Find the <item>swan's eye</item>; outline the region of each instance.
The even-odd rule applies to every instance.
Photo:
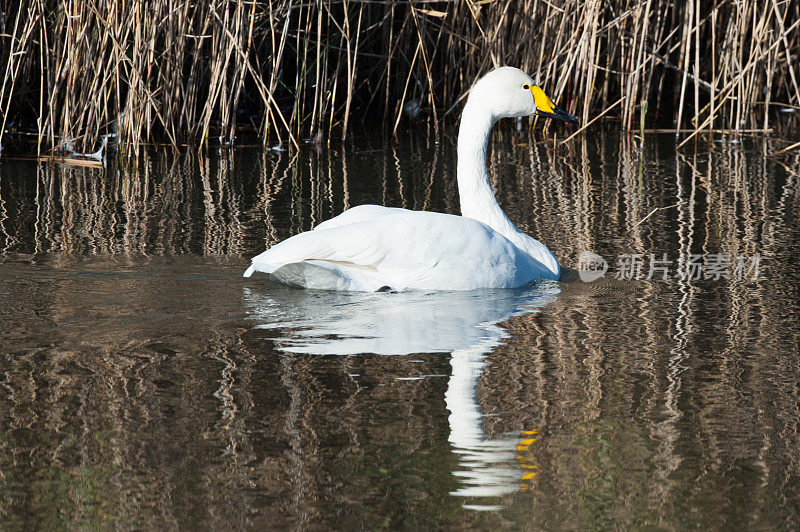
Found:
[[[530,88],[530,86],[526,84],[524,86],[523,84],[523,89],[525,90],[529,90]]]

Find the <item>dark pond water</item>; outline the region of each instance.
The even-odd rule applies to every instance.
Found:
[[[527,529],[631,527],[797,529],[800,525],[800,249],[798,156],[766,157],[776,146],[761,140],[705,143],[677,154],[672,136],[648,137],[642,146],[602,132],[554,152],[552,143],[534,144],[525,133],[496,134],[490,164],[499,201],[516,224],[548,245],[568,270],[561,280],[514,290],[450,293],[345,294],[296,290],[241,276],[251,257],[269,245],[363,202],[457,213],[454,140],[405,138],[392,145],[369,139],[318,151],[306,146],[299,154],[242,150],[206,158],[151,153],[134,168],[79,168],[0,158],[0,527],[424,529],[500,528]],[[588,250],[607,260],[606,277],[593,281],[579,257]]]

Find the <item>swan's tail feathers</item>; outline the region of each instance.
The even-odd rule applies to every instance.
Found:
[[[291,286],[310,289],[348,291],[383,291],[387,288],[386,281],[373,269],[349,263],[341,263],[313,260],[286,264],[276,267],[275,265],[255,262],[244,272],[243,277],[249,277],[256,271],[268,274],[270,280]]]
[[[253,273],[258,272],[269,274],[272,274],[279,266],[261,261],[258,260],[259,256],[253,259],[252,263],[243,274],[243,277],[250,277]]]
[[[363,222],[324,230],[315,230],[301,233],[279,243],[252,259],[252,263],[257,271],[271,273],[282,266],[307,261],[326,261],[372,267],[383,258],[386,252],[378,232],[370,222]]]
[[[244,276],[257,271],[270,274],[271,278],[285,284],[309,288],[337,290],[374,291],[391,283],[378,272],[375,266],[386,253],[379,235],[372,222],[362,222],[323,230],[315,230],[301,233],[275,245],[252,259],[252,264]]]

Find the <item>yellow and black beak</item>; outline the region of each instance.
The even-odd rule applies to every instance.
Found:
[[[575,124],[579,123],[578,119],[556,106],[545,94],[542,89],[536,86],[530,86],[530,90],[534,98],[534,100],[537,110],[537,115]]]

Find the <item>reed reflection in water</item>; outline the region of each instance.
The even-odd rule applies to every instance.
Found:
[[[450,353],[450,372],[444,398],[449,414],[449,442],[454,453],[460,456],[460,469],[453,472],[466,485],[453,491],[453,495],[472,497],[497,497],[518,490],[520,470],[512,466],[519,438],[506,435],[487,439],[482,428],[482,412],[474,394],[484,366],[484,356],[509,335],[496,324],[515,316],[532,312],[555,299],[559,290],[557,282],[547,281],[515,290],[480,290],[465,292],[344,293],[289,289],[273,289],[263,294],[245,288],[245,306],[257,329],[274,330],[278,333],[268,337],[282,351],[308,354],[351,355],[370,353],[381,355],[404,355],[418,353]],[[472,509],[500,509],[497,505],[467,504]],[[415,380],[446,375],[421,375],[397,379]]]
[[[335,295],[306,293],[239,278],[251,254],[361,202],[457,212],[453,142],[411,138],[389,147],[366,140],[343,147],[289,154],[239,151],[206,159],[158,154],[140,160],[138,169],[96,171],[0,159],[0,381],[0,522],[7,526],[137,525],[156,526],[364,528],[381,526],[578,528],[615,526],[796,528],[800,522],[798,307],[800,282],[797,155],[769,159],[770,142],[713,143],[676,155],[673,138],[647,138],[643,146],[603,134],[553,152],[552,143],[534,144],[525,135],[500,132],[489,162],[499,200],[516,224],[548,245],[568,268],[584,249],[606,257],[613,272],[618,254],[762,254],[761,280],[669,278],[663,281],[602,280],[583,284],[572,272],[547,290],[464,301],[434,294],[423,303],[406,294]],[[407,324],[408,329],[371,326],[382,319]],[[412,355],[346,354],[363,351]]]

